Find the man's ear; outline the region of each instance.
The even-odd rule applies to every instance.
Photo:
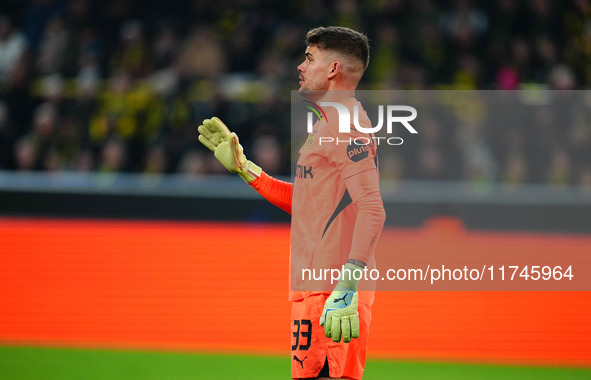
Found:
[[[328,79],[331,79],[338,73],[342,70],[342,67],[338,61],[333,61],[330,66],[330,70],[328,75]]]

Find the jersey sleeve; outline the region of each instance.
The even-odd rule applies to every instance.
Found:
[[[373,170],[367,170],[349,177],[345,181],[346,187],[357,210],[357,214],[353,236],[351,250],[348,258],[361,261],[365,263],[369,263],[374,251],[386,218],[379,186],[377,171]]]
[[[261,176],[248,184],[252,187],[267,200],[274,205],[291,214],[292,195],[293,185],[292,183],[287,182],[276,179],[261,171]]]

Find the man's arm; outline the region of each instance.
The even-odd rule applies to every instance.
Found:
[[[351,250],[338,283],[326,302],[320,320],[320,325],[324,327],[325,335],[332,338],[334,342],[339,342],[342,336],[344,342],[350,342],[352,338],[359,338],[358,296],[357,292],[359,280],[354,279],[362,277],[354,275],[354,271],[362,271],[372,256],[385,220],[385,213],[379,189],[378,175],[375,169],[363,171],[345,179],[345,183],[357,212]]]
[[[198,128],[199,134],[198,140],[213,152],[215,156],[229,172],[238,174],[243,179],[266,199],[273,204],[279,207],[285,211],[291,213],[292,184],[284,181],[280,181],[268,175],[259,167],[251,161],[247,160],[242,147],[236,134],[230,131],[219,118],[215,117],[211,119],[205,119],[202,124]]]
[[[374,251],[385,221],[386,216],[379,188],[379,180],[376,170],[367,170],[345,179],[345,184],[350,195],[353,203],[357,209],[357,215],[352,242],[352,247],[348,259],[351,261],[356,260],[364,263],[368,263]]]
[[[268,175],[263,171],[260,176],[248,184],[253,188],[272,204],[291,214],[291,205],[293,185],[292,183],[287,182],[276,179]]]

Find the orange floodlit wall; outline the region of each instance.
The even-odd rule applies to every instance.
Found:
[[[203,350],[286,354],[290,347],[291,331],[288,300],[289,226],[193,222],[178,222],[0,219],[0,343]],[[370,357],[459,360],[537,364],[591,366],[591,292],[402,292],[378,292],[374,308],[369,350]],[[421,237],[424,231],[386,229],[381,239],[391,247],[426,245],[422,249],[437,249],[443,254],[460,244],[494,248],[500,240],[510,245],[570,250],[574,249],[591,252],[591,237],[506,233],[467,233],[442,246],[434,246]]]

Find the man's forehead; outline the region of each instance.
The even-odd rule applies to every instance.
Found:
[[[305,51],[305,53],[316,54],[321,50],[314,44],[309,44],[311,45],[308,45]]]
[[[305,53],[306,56],[310,55],[314,57],[319,58],[333,59],[335,58],[333,54],[337,52],[334,51],[321,48],[316,44],[311,44],[307,46]]]

